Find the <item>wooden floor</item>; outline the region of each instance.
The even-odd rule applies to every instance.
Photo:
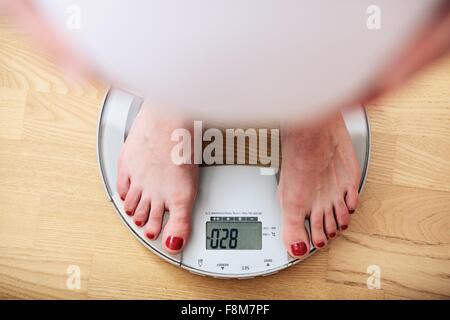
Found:
[[[105,90],[98,85],[70,81],[40,54],[34,53],[29,43],[18,30],[0,21],[0,298],[175,298],[302,299],[319,298],[394,299],[401,298],[450,299],[450,57],[442,59],[416,77],[401,90],[368,107],[373,133],[373,150],[367,185],[362,197],[362,202],[349,230],[326,249],[302,263],[270,277],[247,280],[219,280],[197,276],[166,263],[148,251],[126,230],[107,200],[99,175],[96,158],[96,122]],[[368,266],[379,266],[381,273],[381,289],[367,289]],[[68,268],[74,264],[81,270],[81,288],[72,290],[67,288]]]

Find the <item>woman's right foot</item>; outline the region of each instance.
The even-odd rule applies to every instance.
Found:
[[[174,130],[181,128],[188,129],[192,135],[191,124],[182,119],[161,114],[154,110],[148,105],[144,104],[139,113],[122,148],[118,165],[118,173],[117,190],[124,203],[124,211],[132,217],[136,225],[144,228],[146,237],[151,240],[157,239],[161,231],[164,213],[167,209],[171,213],[162,233],[162,242],[168,252],[174,254],[180,252],[187,243],[191,227],[191,213],[197,192],[198,182],[198,165],[190,164],[177,165],[172,160],[171,155],[172,149],[178,142],[171,141],[171,136]]]

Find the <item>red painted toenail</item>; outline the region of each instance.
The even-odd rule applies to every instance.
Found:
[[[127,215],[132,216],[132,212],[130,211],[125,211]]]
[[[174,250],[180,250],[183,244],[183,238],[173,236],[169,236],[166,240],[166,245],[169,249]]]
[[[318,244],[317,242],[317,247],[321,248],[326,244],[323,242],[319,242]]]
[[[342,225],[341,228],[343,230],[345,230],[349,227],[346,225]]]
[[[142,225],[142,222],[140,221],[135,221],[136,226],[140,226],[139,227]]]
[[[349,210],[349,213],[352,214],[356,211],[354,210]]]
[[[336,235],[336,233],[334,232],[332,233],[330,233],[329,236],[330,238],[334,238]]]
[[[301,256],[305,255],[307,251],[307,247],[305,243],[303,242],[299,242],[292,244],[291,247],[292,252],[294,255],[295,256]]]
[[[152,240],[156,237],[154,235],[150,233],[146,233],[146,237],[151,240]]]

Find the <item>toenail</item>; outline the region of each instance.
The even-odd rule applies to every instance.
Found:
[[[169,236],[166,240],[166,245],[169,249],[174,250],[180,250],[183,244],[183,238],[173,236]]]
[[[146,237],[151,240],[152,240],[156,237],[154,235],[150,233],[146,233]]]
[[[341,228],[343,230],[345,230],[349,227],[346,225],[342,225]]]
[[[317,247],[321,248],[326,244],[323,242],[319,242],[318,244],[317,242]]]
[[[354,210],[349,210],[349,213],[352,214],[356,211]]]
[[[127,215],[132,216],[132,212],[130,211],[125,211]]]
[[[336,233],[334,232],[332,233],[330,233],[329,236],[330,238],[334,238],[336,235]]]
[[[299,242],[292,244],[291,247],[292,252],[294,255],[295,256],[301,256],[305,255],[307,251],[307,247],[305,243],[303,242]]]
[[[136,226],[140,226],[139,227],[142,225],[142,222],[140,221],[135,221]]]

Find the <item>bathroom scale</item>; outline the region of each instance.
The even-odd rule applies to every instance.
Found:
[[[294,258],[289,255],[282,241],[282,214],[277,195],[277,171],[262,167],[246,165],[221,165],[200,167],[199,188],[192,215],[192,230],[189,240],[181,254],[171,255],[164,250],[161,236],[153,240],[147,239],[144,234],[144,228],[136,226],[131,217],[125,213],[122,201],[116,190],[117,166],[120,151],[142,103],[142,99],[126,92],[116,89],[111,89],[106,96],[99,119],[97,148],[100,173],[109,199],[127,229],[144,245],[151,251],[167,261],[196,274],[221,278],[247,278],[270,275],[295,264],[308,257]],[[361,170],[360,193],[363,188],[368,168],[370,152],[370,131],[368,119],[364,107],[358,107],[344,113],[345,122],[351,136]],[[311,251],[309,255],[313,254],[316,250],[311,242]],[[166,212],[163,225],[171,213]],[[309,231],[308,220],[305,225]]]

